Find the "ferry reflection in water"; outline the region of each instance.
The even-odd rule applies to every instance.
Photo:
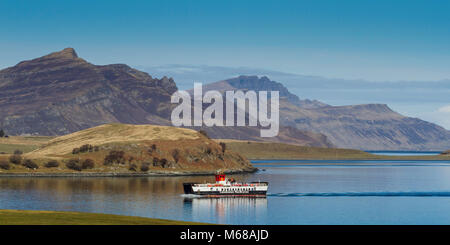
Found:
[[[224,224],[242,215],[254,217],[263,217],[266,215],[267,207],[267,197],[244,197],[234,196],[230,197],[226,196],[218,197],[207,197],[186,195],[183,202],[185,211],[191,210],[192,220],[198,220],[210,216],[215,216],[217,224],[218,223]]]

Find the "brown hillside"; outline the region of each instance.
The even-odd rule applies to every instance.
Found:
[[[107,124],[52,139],[46,144],[34,151],[24,154],[26,159],[34,159],[39,162],[45,162],[45,159],[56,159],[62,162],[66,162],[70,159],[93,159],[96,167],[90,171],[112,172],[130,172],[131,165],[136,165],[135,171],[139,172],[142,165],[147,165],[150,171],[154,170],[177,171],[213,171],[217,170],[250,171],[255,170],[246,158],[228,149],[224,151],[220,144],[193,130],[166,126],[114,124]],[[106,156],[113,151],[123,151],[123,157],[111,164],[105,164]],[[79,148],[87,144],[99,149],[73,153],[73,148]]]

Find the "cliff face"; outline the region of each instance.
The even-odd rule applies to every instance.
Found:
[[[288,91],[284,86],[265,77],[259,78],[255,76],[241,76],[237,78],[230,79],[207,85],[205,90],[211,89],[222,90],[230,89],[255,90],[275,90],[280,91],[280,124],[301,130],[325,135],[331,143],[338,147],[368,150],[442,150],[450,148],[450,131],[446,130],[438,125],[415,118],[406,117],[390,109],[386,104],[376,104],[341,106],[330,106],[318,101],[302,100]]]
[[[76,131],[105,123],[116,122],[139,124],[149,123],[158,124],[169,124],[164,118],[170,117],[170,95],[178,89],[173,80],[165,77],[161,79],[155,79],[147,74],[121,64],[100,66],[91,64],[78,57],[74,49],[69,48],[29,61],[22,62],[13,67],[0,71],[0,124],[10,135],[29,134],[52,135],[60,135]]]

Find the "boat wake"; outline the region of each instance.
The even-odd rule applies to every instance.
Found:
[[[201,195],[189,194],[181,194],[182,197],[187,198],[194,198],[203,197]]]
[[[274,197],[450,197],[450,192],[330,192],[326,193],[268,193],[267,196]]]

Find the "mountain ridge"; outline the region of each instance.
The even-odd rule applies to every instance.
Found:
[[[165,76],[160,79],[154,78],[147,73],[132,68],[124,64],[94,65],[79,57],[74,48],[68,48],[41,57],[21,62],[15,66],[0,70],[0,125],[9,135],[63,135],[100,125],[110,123],[171,125],[170,117],[172,109],[177,105],[170,103],[170,97],[177,89],[174,80]],[[323,135],[317,134],[295,129],[282,127],[280,135],[270,140],[313,146],[330,147],[331,145]],[[218,127],[208,128],[203,128],[212,136],[216,135],[221,137],[260,141],[268,139],[259,138],[259,129],[252,127]]]
[[[276,88],[281,90],[280,96],[280,124],[301,130],[305,130],[325,135],[332,144],[338,147],[367,150],[442,150],[450,148],[450,132],[439,125],[427,122],[417,118],[407,117],[393,110],[386,104],[368,104],[337,106],[328,105],[320,102],[310,106],[303,106],[287,96],[281,96],[292,93],[280,83],[268,80],[265,76],[260,78],[255,76],[240,76],[235,78],[219,81],[205,86],[203,91],[220,88],[235,89],[269,90]],[[258,81],[262,83],[258,88]]]

